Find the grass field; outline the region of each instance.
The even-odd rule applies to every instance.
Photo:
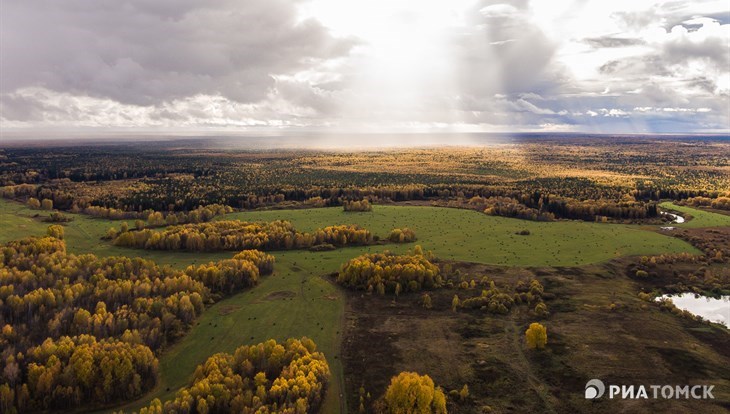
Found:
[[[416,231],[419,244],[446,259],[513,266],[575,266],[608,260],[619,256],[698,251],[683,241],[644,229],[638,226],[590,223],[577,221],[537,222],[490,216],[468,210],[432,207],[398,206],[376,206],[371,213],[344,213],[341,208],[330,208],[241,212],[227,215],[222,219],[259,220],[268,221],[278,219],[290,220],[300,230],[307,231],[333,224],[358,224],[384,238],[394,227],[408,227]],[[110,226],[119,227],[120,222],[72,214],[75,220],[64,225],[69,252],[105,255],[131,255],[151,258],[161,263],[179,266],[229,257],[229,253],[198,253],[133,250],[116,247],[99,239]],[[44,233],[48,224],[41,221],[33,215],[47,215],[44,211],[31,210],[18,203],[0,199],[0,223],[3,229],[0,242]],[[364,252],[387,249],[398,252],[407,250],[411,245],[397,245],[342,249],[335,252],[311,253],[312,258],[325,258],[333,255],[348,259]],[[718,225],[730,225],[730,217],[683,207],[699,215],[689,223],[696,222],[695,227]],[[338,266],[328,269],[323,265],[315,265],[320,271],[335,271]],[[516,235],[520,230],[529,230],[531,234],[527,236]]]
[[[730,226],[730,216],[711,212],[703,210],[674,204],[670,202],[665,202],[660,204],[661,207],[667,210],[672,210],[691,215],[691,219],[683,223],[673,224],[678,227],[693,228]]]
[[[548,222],[537,222],[490,216],[474,211],[448,208],[400,206],[378,206],[368,213],[344,213],[341,208],[326,208],[299,210],[275,210],[234,213],[224,217],[245,220],[266,220],[283,219],[291,221],[299,230],[308,231],[331,224],[358,224],[385,238],[394,227],[409,227],[417,233],[418,244],[435,252],[438,257],[456,260],[515,266],[574,266],[603,261],[626,255],[641,255],[657,253],[698,252],[683,241],[652,232],[643,230],[638,226],[603,224],[574,221]],[[389,249],[396,251],[407,250],[409,246],[390,245]],[[527,236],[516,235],[521,230],[529,230],[531,234]]]
[[[416,231],[420,244],[446,259],[516,266],[572,266],[604,261],[618,256],[698,251],[683,241],[634,226],[573,222],[542,223],[488,216],[474,211],[443,208],[400,206],[376,206],[371,213],[346,213],[338,208],[244,212],[227,215],[224,219],[259,220],[285,219],[292,221],[300,230],[307,231],[333,224],[360,224],[383,238],[395,227],[410,227]],[[334,374],[323,413],[344,413],[341,401],[343,377],[339,354],[344,311],[344,294],[322,276],[337,271],[341,263],[364,252],[385,250],[404,251],[413,246],[409,244],[350,248],[317,253],[306,251],[273,252],[277,260],[275,273],[263,279],[257,287],[217,303],[206,311],[184,338],[160,357],[160,381],[158,386],[142,399],[123,407],[127,411],[139,408],[154,398],[169,399],[179,387],[187,384],[196,366],[215,352],[231,352],[239,345],[259,342],[269,338],[281,339],[306,335],[314,339],[327,358]],[[64,224],[69,252],[148,257],[160,263],[181,267],[191,264],[231,257],[234,252],[198,253],[135,250],[116,247],[99,239],[111,225],[118,228],[121,223],[75,214],[74,221]],[[18,203],[0,200],[0,242],[44,233],[48,224],[33,216],[49,213],[30,209]],[[526,229],[532,233],[528,236],[521,236],[514,233]]]
[[[276,254],[277,261],[274,275],[265,277],[257,287],[219,302],[205,311],[188,334],[178,343],[164,353],[160,359],[160,382],[156,388],[142,399],[124,407],[125,411],[135,410],[145,405],[154,398],[171,399],[177,389],[187,384],[196,366],[215,352],[231,352],[241,345],[261,342],[271,338],[283,340],[289,337],[309,336],[318,344],[318,349],[324,352],[334,375],[325,404],[325,413],[339,413],[343,379],[341,360],[339,356],[341,320],[344,310],[344,296],[341,291],[321,276],[316,267],[338,268],[341,258],[337,255],[313,260],[312,253],[297,251]]]

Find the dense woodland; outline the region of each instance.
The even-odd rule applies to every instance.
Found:
[[[0,355],[0,404],[4,412],[66,409],[82,405],[101,404],[130,399],[149,389],[155,383],[157,362],[155,354],[180,337],[211,300],[255,284],[261,275],[273,272],[273,257],[259,251],[243,251],[229,259],[177,271],[140,258],[112,257],[100,258],[90,254],[80,255],[67,254],[64,241],[53,237],[20,239],[3,245],[0,266],[0,343],[2,351]]]
[[[271,340],[255,345],[238,347],[233,354],[219,353],[212,356],[196,369],[191,385],[177,392],[174,399],[163,403],[158,400],[153,401],[150,406],[141,410],[139,414],[176,413],[277,413],[288,414],[315,413],[321,404],[329,381],[330,371],[327,361],[322,353],[316,351],[316,345],[310,338],[288,339],[283,345]]]
[[[207,213],[194,211],[205,207],[219,214],[229,208],[247,209],[288,206],[317,207],[341,205],[348,211],[368,211],[372,202],[430,201],[480,209],[490,214],[534,220],[577,219],[591,221],[609,219],[637,221],[657,216],[656,200],[669,199],[726,209],[730,180],[723,169],[728,165],[717,143],[697,142],[690,144],[665,139],[658,145],[650,140],[616,142],[596,137],[586,140],[579,138],[524,140],[518,146],[469,149],[407,150],[355,153],[307,153],[231,151],[209,151],[203,147],[173,151],[155,142],[143,147],[116,146],[113,151],[92,147],[44,148],[16,148],[0,150],[0,183],[2,196],[26,202],[31,198],[40,201],[49,200],[56,209],[122,219],[149,219],[152,213],[160,213],[164,222],[154,217],[157,222],[168,225],[203,222]],[[696,165],[688,165],[686,159],[703,160]]]
[[[328,244],[340,247],[351,245],[366,245],[373,242],[373,235],[367,230],[355,225],[341,225],[329,226],[310,233],[298,232],[289,221],[255,222],[246,222],[237,220],[213,221],[212,222],[172,226],[160,231],[145,229],[137,231],[127,231],[120,234],[114,239],[114,244],[120,246],[159,250],[211,251],[252,249],[275,250],[303,249],[317,245]]]

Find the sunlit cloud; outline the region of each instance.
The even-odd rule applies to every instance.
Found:
[[[275,129],[360,131],[470,131],[709,132],[730,131],[730,5],[725,1],[671,2],[599,1],[439,1],[373,0],[366,3],[346,0],[315,0],[296,2],[255,0],[243,3],[227,0],[152,4],[136,0],[133,7],[83,0],[70,3],[42,0],[29,1],[4,3],[1,23],[0,126],[4,131],[61,128],[209,129],[237,131]]]

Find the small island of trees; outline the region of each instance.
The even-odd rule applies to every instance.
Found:
[[[408,228],[394,228],[389,235],[388,240],[394,243],[406,243],[413,242],[417,240],[416,235],[414,231]]]
[[[372,206],[367,198],[362,200],[348,201],[343,201],[343,208],[345,212],[367,212],[372,211]]]
[[[414,254],[396,255],[388,252],[362,255],[352,259],[343,265],[337,277],[337,282],[348,288],[359,290],[375,291],[379,294],[392,293],[397,295],[403,292],[412,292],[441,287],[443,283],[439,267],[431,262],[420,246],[416,246]]]

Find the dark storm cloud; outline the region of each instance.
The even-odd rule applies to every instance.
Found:
[[[262,99],[276,83],[272,75],[291,73],[328,59],[345,55],[352,45],[352,41],[333,38],[324,27],[314,20],[299,21],[294,3],[283,0],[247,0],[242,2],[229,0],[194,1],[190,0],[65,0],[12,0],[2,2],[1,49],[2,93],[6,94],[22,88],[38,86],[59,92],[109,99],[126,104],[153,105],[198,94],[221,95],[238,102],[254,102]],[[6,101],[3,106],[7,108],[12,104]]]

